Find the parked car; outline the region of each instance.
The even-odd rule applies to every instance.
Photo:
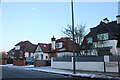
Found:
[[[34,63],[34,58],[26,58],[26,64],[33,65]]]

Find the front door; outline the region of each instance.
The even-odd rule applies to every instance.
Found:
[[[41,54],[41,60],[43,60],[43,54]]]

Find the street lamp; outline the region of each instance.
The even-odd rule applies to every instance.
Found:
[[[117,20],[118,32],[118,36],[119,34],[118,38],[119,38],[120,34],[119,32],[120,22],[120,14],[119,12],[117,17],[116,15]],[[120,73],[120,62],[119,64],[120,60],[120,53],[118,51],[118,73]],[[118,3],[119,5],[120,3],[120,2]]]
[[[71,5],[72,17],[72,30],[73,42],[75,42],[74,37],[74,17],[73,4],[73,0],[71,0]],[[73,74],[77,73],[76,72],[76,68],[75,70],[76,67],[75,62],[75,55],[74,48],[74,44],[73,47]]]

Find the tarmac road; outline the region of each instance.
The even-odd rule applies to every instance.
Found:
[[[44,72],[34,71],[22,69],[10,67],[2,67],[2,80],[11,79],[12,80],[16,79],[14,80],[20,80],[18,79],[24,80],[28,79],[29,80],[35,80],[33,79],[37,80],[35,79],[40,80],[45,80],[43,79],[48,80],[52,80],[50,79],[55,80],[87,80],[89,79],[77,78],[69,76],[66,76],[57,74],[53,74]]]

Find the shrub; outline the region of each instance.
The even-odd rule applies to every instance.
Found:
[[[13,59],[9,58],[7,60],[8,65],[9,64],[13,64]]]

